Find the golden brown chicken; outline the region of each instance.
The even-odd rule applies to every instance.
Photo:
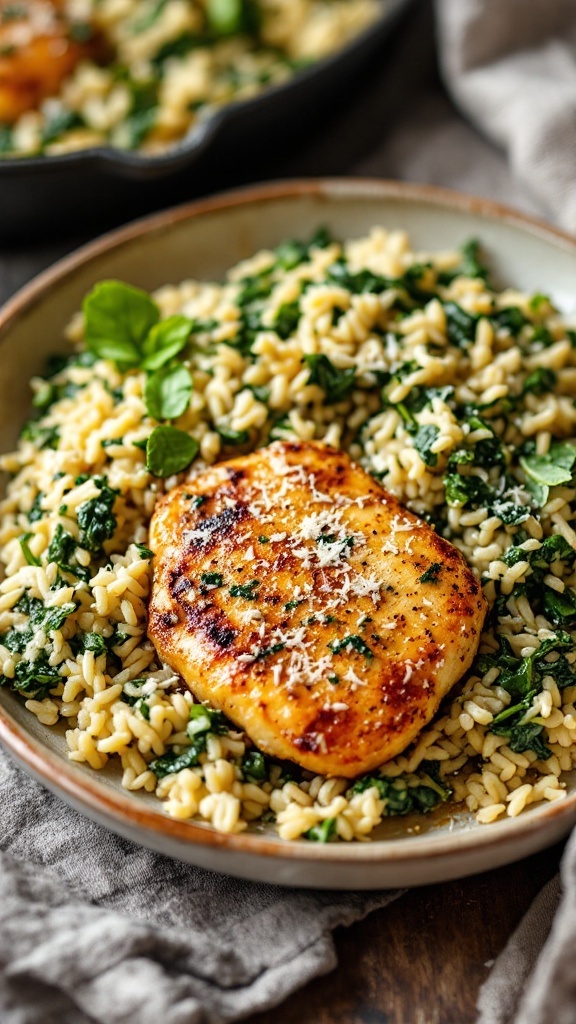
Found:
[[[162,658],[179,673],[197,697],[224,711],[264,752],[322,774],[351,777],[375,767],[403,751],[435,713],[442,698],[469,667],[477,648],[486,606],[479,584],[459,552],[401,505],[343,453],[317,443],[283,442],[212,468],[170,492],[158,505],[152,520],[150,544],[156,556],[148,633]]]
[[[11,0],[0,0],[0,123],[12,124],[24,113],[35,108],[46,98],[57,94],[61,83],[73,70],[80,60],[88,56],[97,57],[100,46],[97,36],[87,31],[88,39],[73,39],[74,31],[65,14],[63,0],[28,0],[24,3]],[[82,26],[83,33],[87,26]]]

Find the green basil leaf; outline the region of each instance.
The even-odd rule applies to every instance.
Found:
[[[146,450],[146,467],[155,476],[164,478],[180,472],[187,468],[197,455],[199,448],[198,442],[188,434],[170,426],[159,426],[153,430],[148,439]]]
[[[153,374],[147,379],[144,394],[145,403],[148,414],[158,421],[175,419],[183,413],[189,404],[193,386],[191,375],[184,365],[180,364],[174,367],[164,367]]]
[[[153,326],[145,339],[143,346],[144,358],[141,365],[143,369],[154,371],[158,369],[177,355],[185,347],[193,327],[193,323],[189,318],[178,315],[174,315],[163,320]]]
[[[160,316],[158,306],[146,292],[118,281],[105,281],[96,285],[84,300],[83,307],[85,330],[85,342],[88,349],[99,357],[112,360],[124,367],[136,366],[140,363],[142,343]]]
[[[549,452],[545,455],[534,454],[521,457],[519,461],[528,478],[528,484],[532,482],[545,490],[541,492],[539,496],[544,502],[548,499],[547,488],[571,481],[576,460],[576,446],[569,443],[558,442],[551,444]]]

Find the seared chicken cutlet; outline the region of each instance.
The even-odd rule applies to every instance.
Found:
[[[460,553],[390,495],[345,454],[319,443],[282,442],[214,467],[171,491],[159,502],[151,522],[150,544],[156,555],[148,633],[163,660],[181,675],[196,697],[223,711],[266,754],[293,761],[315,773],[352,777],[376,767],[400,753],[434,715],[442,698],[472,664],[487,607],[479,585]]]
[[[12,124],[23,114],[38,107],[45,98],[55,96],[65,78],[70,75],[81,60],[101,56],[102,44],[98,36],[84,22],[73,25],[67,17],[62,0],[29,0],[25,3],[13,3],[9,0],[0,0],[0,122]],[[82,42],[77,38],[79,28],[85,38]]]

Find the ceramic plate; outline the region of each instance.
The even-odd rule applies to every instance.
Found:
[[[119,278],[149,290],[187,278],[220,279],[227,268],[260,248],[273,246],[286,237],[307,237],[318,225],[326,225],[341,237],[360,236],[374,225],[408,229],[416,249],[453,248],[472,237],[480,239],[490,254],[495,276],[514,287],[548,293],[561,310],[576,317],[576,241],[544,224],[488,202],[430,187],[362,180],[331,180],[259,187],[169,211],[130,226],[89,245],[38,277],[7,304],[0,318],[0,449],[12,449],[29,408],[28,378],[42,369],[46,356],[62,348],[62,330],[86,293],[101,278]],[[461,811],[443,809],[437,817],[391,819],[383,824],[372,841],[362,844],[319,844],[282,841],[264,829],[236,835],[221,835],[205,825],[175,821],[165,816],[156,798],[121,790],[119,774],[110,767],[98,773],[67,760],[63,731],[44,729],[12,693],[0,689],[0,739],[23,767],[76,809],[131,840],[191,863],[237,876],[289,885],[353,889],[422,884],[463,876],[520,859],[562,838],[576,821],[576,771],[568,780],[568,799],[551,804],[539,804],[518,817],[482,827]]]

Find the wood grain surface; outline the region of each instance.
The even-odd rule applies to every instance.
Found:
[[[517,864],[458,881],[408,891],[394,903],[346,929],[340,929],[334,934],[339,966],[329,974],[310,983],[276,1009],[250,1017],[247,1024],[474,1024],[477,993],[488,975],[490,967],[539,890],[557,871],[563,845],[558,845]]]

